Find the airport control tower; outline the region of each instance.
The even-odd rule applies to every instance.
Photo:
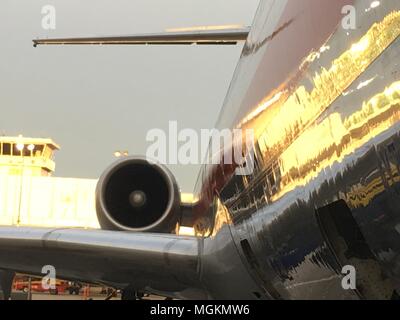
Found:
[[[38,226],[45,227],[75,227],[98,228],[94,197],[97,180],[71,177],[57,177],[53,176],[56,164],[54,158],[55,152],[61,148],[51,139],[35,138],[29,138],[21,136],[13,137],[0,136],[0,225]]]
[[[0,175],[9,175],[44,176],[51,176],[55,169],[54,155],[55,151],[61,149],[55,142],[50,139],[34,138],[28,138],[20,136],[16,137],[10,137],[0,136]]]

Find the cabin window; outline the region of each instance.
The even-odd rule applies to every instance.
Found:
[[[5,155],[11,155],[11,144],[9,143],[3,143],[3,147],[2,154]]]
[[[28,145],[23,145],[23,149],[21,150],[17,147],[19,147],[19,144],[13,144],[12,147],[12,155],[15,156],[20,156],[29,157],[31,156],[31,152],[28,147]]]
[[[35,145],[35,147],[33,151],[33,155],[36,157],[40,157],[42,156],[42,152],[44,147],[43,145]]]

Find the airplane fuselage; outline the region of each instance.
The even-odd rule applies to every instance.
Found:
[[[390,299],[400,279],[400,21],[400,4],[395,1],[382,1],[372,8],[369,1],[314,0],[262,1],[236,71],[217,125],[217,129],[230,128],[255,129],[255,172],[244,176],[235,175],[233,165],[206,165],[200,174],[195,193],[199,201],[194,209],[197,235],[206,236],[201,261],[200,279],[213,298],[333,299],[384,298]],[[357,283],[356,289],[343,286],[343,269],[354,267]],[[345,23],[350,16],[343,8],[349,5],[356,11],[356,29],[347,28]]]

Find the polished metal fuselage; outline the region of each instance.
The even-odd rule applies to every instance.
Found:
[[[400,5],[398,1],[384,0],[371,5],[372,1],[324,0],[266,0],[261,2],[251,31],[235,73],[217,125],[217,129],[232,128],[253,129],[255,133],[255,169],[251,175],[239,176],[234,174],[235,165],[205,165],[199,177],[195,193],[198,200],[194,208],[196,233],[204,238],[201,258],[200,279],[212,298],[337,299],[380,298],[388,296],[383,292],[399,286],[400,274]],[[366,260],[359,260],[349,255],[341,257],[330,244],[317,217],[319,210],[335,203],[344,204],[354,218],[372,255]],[[343,265],[355,265],[363,282],[362,289],[346,290],[342,287]],[[346,12],[346,4],[355,9],[356,29],[347,28],[346,24],[353,11]]]

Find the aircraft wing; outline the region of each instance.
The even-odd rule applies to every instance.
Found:
[[[20,273],[45,276],[41,273],[43,266],[48,265],[54,266],[56,271],[56,277],[62,279],[104,284],[119,288],[123,288],[130,284],[137,290],[143,290],[154,293],[161,292],[173,293],[172,296],[191,298],[190,295],[197,297],[202,294],[198,282],[198,277],[200,239],[192,237],[187,237],[163,234],[136,233],[112,231],[76,229],[57,229],[22,227],[0,227],[0,269],[16,271]]]
[[[201,45],[234,45],[241,41],[245,41],[249,33],[250,29],[249,27],[245,27],[238,29],[208,30],[187,31],[167,32],[161,33],[143,34],[123,36],[97,37],[70,38],[48,39],[38,39],[32,41],[35,47],[39,45],[190,45],[194,44]]]

